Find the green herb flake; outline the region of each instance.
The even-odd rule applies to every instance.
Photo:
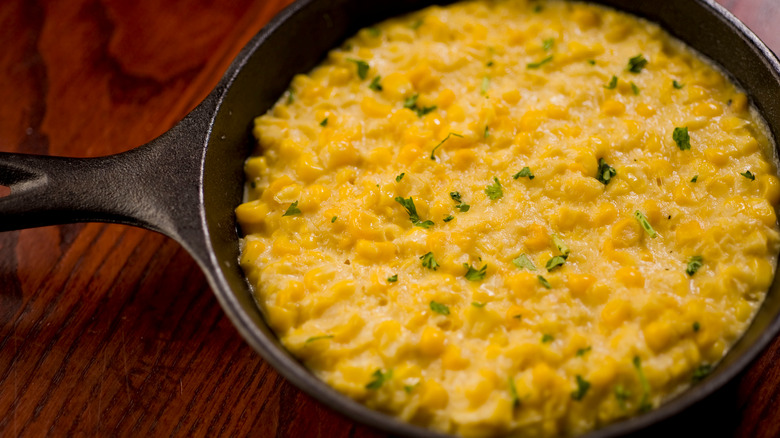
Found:
[[[540,284],[546,288],[550,290],[552,286],[551,285],[547,279],[540,275],[538,275],[537,278]]]
[[[403,107],[411,110],[416,112],[418,117],[422,117],[433,111],[437,109],[436,105],[424,107],[418,107],[417,103],[419,95],[415,94],[406,99],[405,99]]]
[[[601,182],[605,185],[609,184],[612,178],[617,175],[616,169],[607,164],[603,158],[600,158],[598,162],[598,167],[596,179]]]
[[[453,201],[458,202],[458,203],[462,202],[462,198],[460,193],[456,191],[454,192],[450,192],[449,195]]]
[[[634,215],[636,219],[642,227],[652,239],[658,237],[658,235],[652,227],[647,218],[641,211],[637,210]]]
[[[286,103],[288,105],[292,104],[294,100],[294,91],[291,87],[290,89],[289,87],[288,92]]]
[[[527,269],[531,271],[536,271],[536,268],[532,262],[524,252],[516,258],[512,260],[513,264],[517,267],[521,269]]]
[[[370,36],[377,37],[381,34],[381,32],[378,28],[374,27],[371,27],[367,28],[367,32],[368,32]]]
[[[429,269],[436,271],[439,266],[434,257],[432,252],[429,252],[418,258],[423,261],[422,262],[422,266]]]
[[[695,183],[697,182],[698,178],[699,175],[695,175],[690,181],[690,182]]]
[[[565,257],[561,256],[555,256],[548,260],[548,261],[545,266],[548,272],[549,272],[561,266],[565,263],[566,259]]]
[[[461,212],[465,212],[469,211],[470,207],[470,205],[463,203],[459,204],[458,204],[454,207],[456,208]]]
[[[451,314],[450,313],[449,307],[443,304],[439,303],[435,301],[431,301],[429,305],[431,310],[436,313],[447,316]]]
[[[436,105],[432,105],[432,106],[423,107],[419,107],[415,109],[416,113],[417,113],[418,117],[422,117],[436,110],[437,106]]]
[[[700,330],[700,323],[697,321],[692,324],[692,328],[694,332],[699,332]]]
[[[677,145],[680,150],[690,150],[691,146],[689,133],[687,127],[675,127],[673,134],[673,139]]]
[[[488,61],[486,64],[487,67],[492,67],[494,65],[494,61],[490,60],[492,61]]]
[[[483,265],[481,268],[477,269],[466,263],[462,265],[468,270],[465,274],[465,278],[470,281],[478,281],[484,279],[486,274],[487,264]]]
[[[375,390],[379,389],[385,382],[391,379],[393,374],[393,370],[391,369],[384,373],[378,368],[372,375],[372,379],[365,387],[366,389]]]
[[[512,404],[514,408],[518,408],[519,407],[521,402],[520,401],[514,380],[514,378],[510,376],[508,379],[509,390],[511,399],[512,400]]]
[[[689,276],[693,276],[703,265],[703,259],[701,255],[697,255],[690,258],[687,263],[686,272]]]
[[[414,110],[417,106],[417,100],[419,96],[418,94],[415,94],[405,99],[403,107],[406,108]]]
[[[521,320],[522,319],[522,315],[520,314],[518,314],[513,316],[513,319]]]
[[[338,218],[338,216],[333,216],[331,219],[331,223],[334,223]]]
[[[594,59],[590,59],[587,61],[589,65],[593,66],[596,65],[596,60]]]
[[[553,38],[549,38],[542,41],[542,46],[543,50],[547,51],[551,50],[554,46],[555,42]]]
[[[445,223],[453,220],[455,216],[449,215],[443,219],[443,223],[444,221]]]
[[[497,177],[493,177],[494,183],[486,187],[485,190],[486,195],[492,200],[497,200],[503,196],[503,191],[500,182]]]
[[[631,396],[631,392],[622,385],[618,384],[614,389],[614,393],[619,405],[620,405],[621,409],[626,409],[626,402]]]
[[[713,366],[709,364],[702,364],[694,370],[692,377],[692,382],[695,383],[705,379],[713,370]]]
[[[547,344],[545,343],[550,343],[554,341],[554,337],[552,335],[548,334],[543,334],[542,339],[541,337],[541,342]]]
[[[484,138],[488,138],[489,136],[489,126],[486,125],[484,130],[483,137]]]
[[[404,390],[407,394],[411,394],[416,386],[417,385],[404,385]]]
[[[298,201],[294,201],[288,208],[283,215],[284,216],[289,216],[298,215],[302,213],[300,209],[296,206],[298,206]]]
[[[490,86],[490,78],[486,76],[482,79],[480,91],[481,90],[481,95],[486,95],[488,90]]]
[[[591,385],[589,381],[584,380],[581,375],[576,375],[576,379],[577,389],[571,392],[571,398],[576,401],[581,401],[584,397],[588,391]]]
[[[463,136],[462,135],[451,132],[441,141],[441,142],[434,147],[431,153],[430,158],[431,160],[435,160],[435,153],[438,148],[443,144],[452,136],[463,138]]]
[[[366,79],[370,67],[368,63],[362,60],[351,58],[347,58],[347,61],[351,62],[356,64],[357,68],[357,73],[360,79]]]
[[[533,12],[538,13],[539,13],[543,10],[543,6],[539,4],[538,4],[534,6],[533,11]]]
[[[630,82],[631,87],[633,92],[635,95],[639,95],[640,94],[640,90],[638,86],[633,82]]]
[[[398,175],[397,175],[395,179],[396,182],[399,182],[404,178],[405,174],[406,173],[402,173]]]
[[[576,352],[576,356],[581,357],[592,350],[592,347],[590,346],[587,347],[578,349]]]
[[[369,85],[369,88],[375,91],[380,92],[384,89],[383,88],[380,82],[381,80],[381,76],[376,76],[371,82]]]
[[[618,77],[613,75],[610,81],[607,85],[604,86],[604,88],[609,89],[611,90],[616,88],[618,83]]]
[[[552,238],[553,242],[561,253],[564,259],[568,257],[570,253],[570,250],[563,240],[559,235],[553,233]]]
[[[752,181],[756,180],[755,179],[755,175],[748,170],[745,172],[739,174]]]
[[[643,393],[640,403],[639,410],[641,412],[646,412],[652,409],[652,404],[649,399],[650,397],[650,386],[645,374],[642,368],[641,364],[641,360],[639,356],[635,356],[633,359],[633,365],[637,373]]]
[[[472,302],[471,305],[477,308],[483,308],[485,307],[487,303]]]
[[[529,167],[525,166],[527,167],[523,167],[520,171],[513,175],[513,179],[518,179],[522,177],[526,177],[530,180],[533,180],[535,177],[531,171]]]
[[[396,197],[395,201],[403,206],[406,210],[413,225],[416,226],[427,229],[434,225],[434,224],[431,220],[421,221],[418,214],[412,197],[410,196],[407,200],[402,197]]]
[[[641,72],[645,68],[649,61],[643,57],[642,53],[636,56],[629,59],[628,66],[628,71],[632,73],[637,74]]]
[[[387,278],[387,281],[392,283],[393,282],[397,282],[398,278],[398,275],[396,274],[392,276]]]
[[[672,84],[675,89],[681,89],[686,85],[682,83],[681,83],[676,80],[673,80]]]
[[[420,18],[411,23],[409,27],[414,30],[416,30],[423,24],[424,20],[421,18]]]
[[[553,55],[551,55],[537,62],[527,64],[527,68],[530,69],[537,69],[550,62],[553,60]]]
[[[332,339],[335,337],[332,335],[322,335],[320,336],[316,336],[308,338],[305,342],[305,344],[308,344],[319,340]]]

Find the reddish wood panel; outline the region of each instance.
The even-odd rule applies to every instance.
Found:
[[[155,233],[116,225],[82,224],[0,233],[0,436],[84,435],[89,436],[219,435],[373,437],[384,435],[332,412],[286,382],[248,347],[225,317],[194,261],[179,245]],[[87,157],[119,152],[147,142],[171,127],[211,90],[232,58],[248,39],[291,0],[184,0],[175,2],[102,0],[7,0],[0,3],[0,150]],[[744,437],[780,435],[780,367],[780,339],[776,341],[741,378],[676,423],[676,431],[694,424],[695,430]],[[775,51],[780,50],[780,39],[772,25],[780,20],[777,0],[721,0],[722,4],[744,19]],[[0,197],[8,191],[0,186]]]

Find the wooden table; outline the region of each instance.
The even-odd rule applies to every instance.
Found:
[[[178,244],[158,234],[119,225],[80,224],[0,233],[0,436],[212,436],[217,435],[367,437],[384,436],[340,416],[297,390],[278,375],[241,338],[224,315],[194,261]],[[149,0],[5,0],[0,3],[0,147],[1,151],[88,157],[121,152],[147,142],[170,128],[208,94],[240,47],[290,0],[185,0],[168,2]],[[718,436],[780,436],[780,356],[780,337],[740,379],[675,422],[672,433],[688,428]],[[752,27],[776,51],[780,51],[780,3],[776,0],[718,0]]]

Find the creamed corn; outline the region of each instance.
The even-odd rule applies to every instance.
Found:
[[[655,25],[603,7],[574,2],[509,0],[465,2],[446,7],[433,7],[359,31],[309,74],[295,76],[288,92],[255,125],[259,153],[246,161],[248,201],[235,210],[245,235],[240,261],[267,320],[285,346],[329,385],[368,406],[433,429],[468,436],[572,436],[655,407],[708,373],[747,327],[773,279],[779,242],[776,212],[780,189],[770,141],[744,95],[720,72]]]

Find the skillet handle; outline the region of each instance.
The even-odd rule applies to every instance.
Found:
[[[202,172],[202,160],[204,155],[212,106],[208,99],[172,129],[146,145],[120,154],[94,158],[71,158],[5,153],[0,153],[0,185],[10,186],[11,194],[0,199],[0,231],[5,231],[76,222],[99,222],[118,223],[142,227],[163,233],[181,242],[198,230],[202,221],[200,203]]]

